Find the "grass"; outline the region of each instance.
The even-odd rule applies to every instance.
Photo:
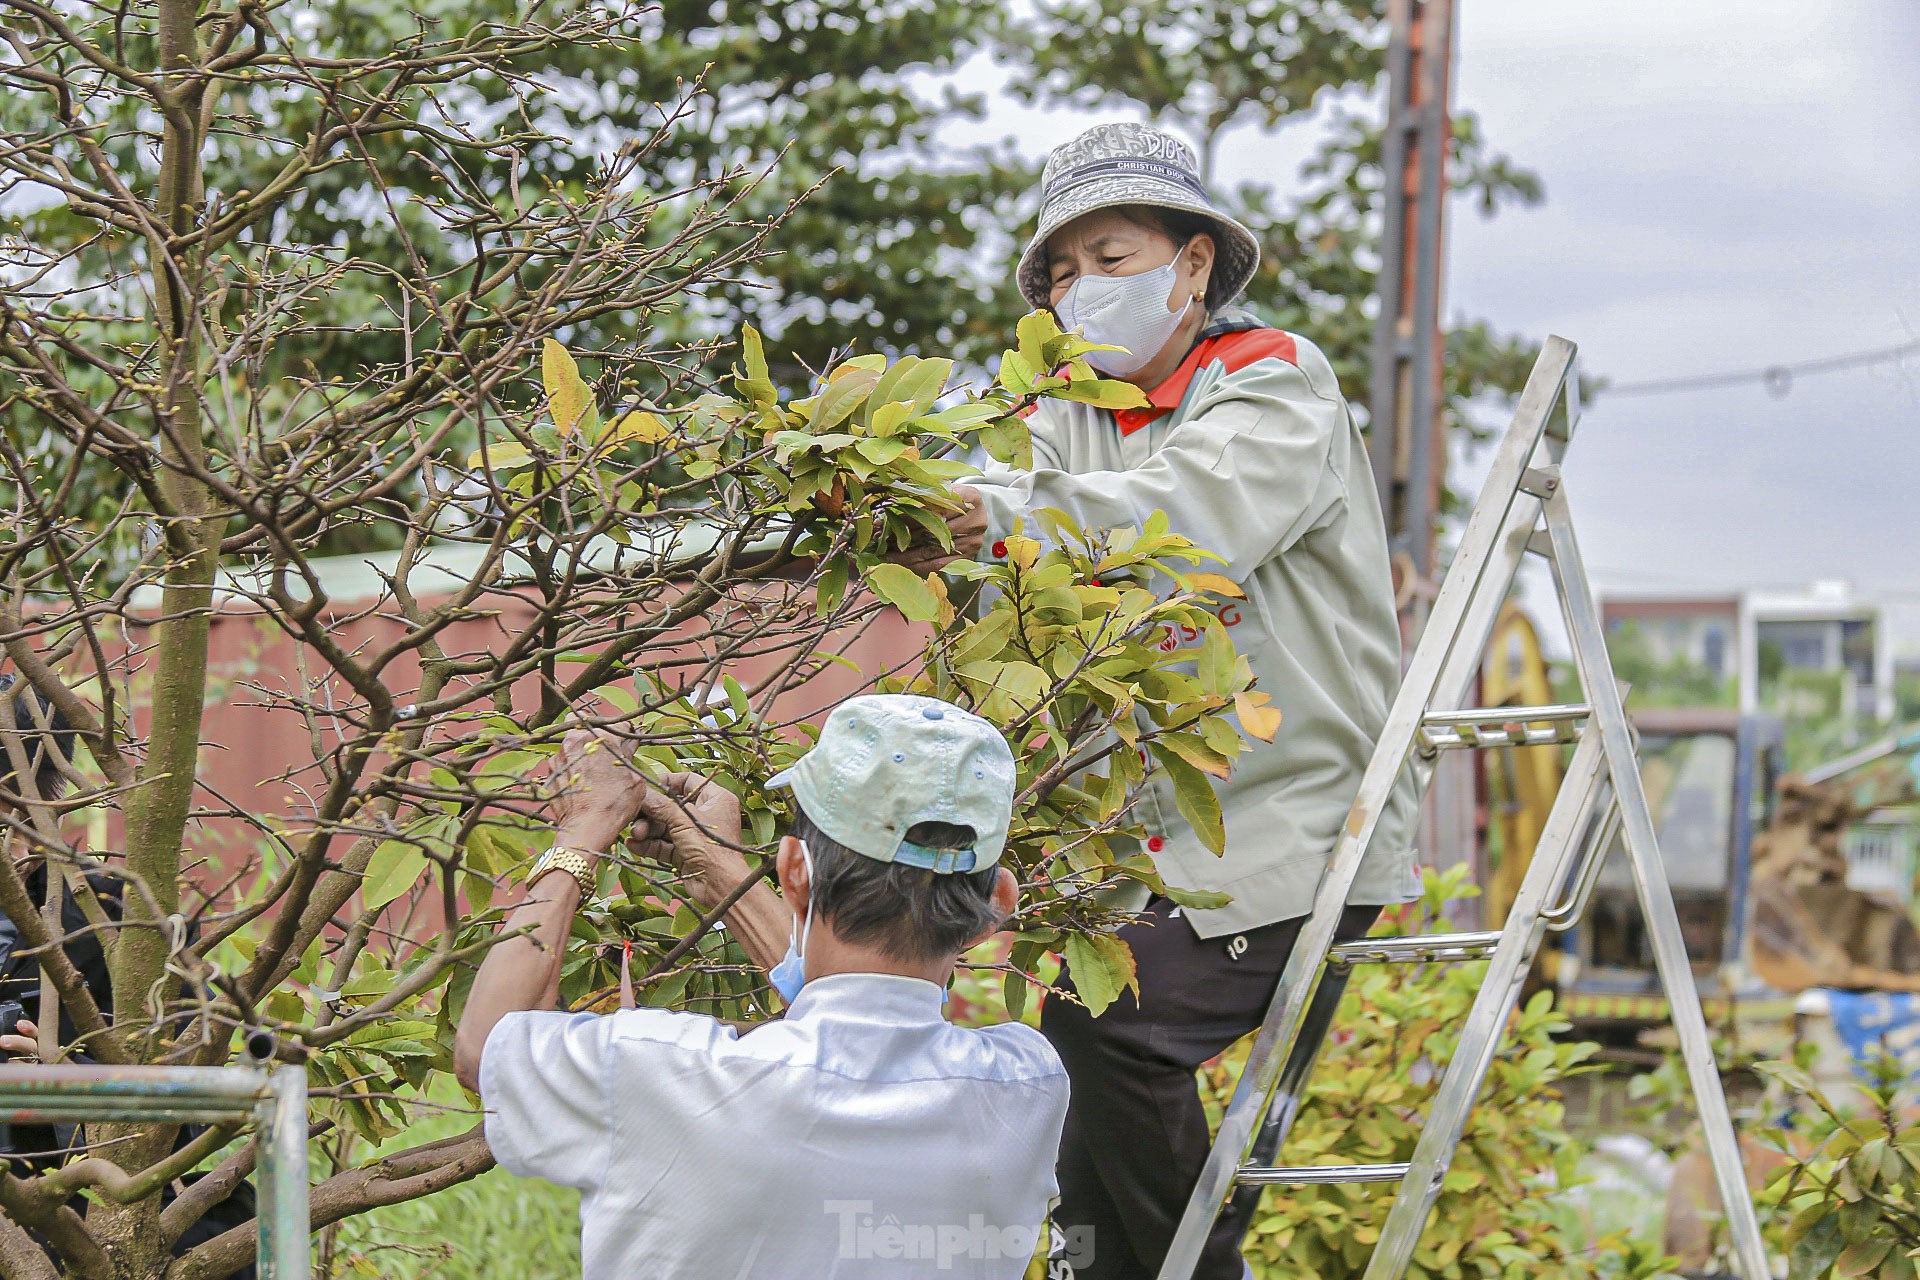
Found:
[[[343,1223],[336,1241],[332,1276],[402,1280],[576,1280],[581,1274],[578,1193],[537,1180],[519,1179],[498,1168],[427,1198],[381,1208]],[[470,1115],[444,1115],[419,1122],[382,1147],[396,1151],[463,1131],[473,1123]]]

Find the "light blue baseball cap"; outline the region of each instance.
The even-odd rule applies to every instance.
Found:
[[[769,787],[791,787],[799,804],[820,831],[848,849],[877,860],[921,867],[940,873],[980,871],[995,865],[1005,849],[1015,791],[1015,759],[1004,736],[994,724],[941,699],[911,694],[872,694],[853,697],[832,710],[814,747],[789,768],[769,779]],[[908,830],[921,822],[942,822],[971,828],[976,838],[972,849],[934,850],[906,840]]]

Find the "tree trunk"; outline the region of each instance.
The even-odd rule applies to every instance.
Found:
[[[209,622],[221,524],[209,487],[197,476],[208,454],[203,435],[199,253],[175,248],[150,235],[148,253],[160,388],[154,403],[161,491],[171,509],[156,513],[169,547],[160,620],[153,629],[153,686],[146,755],[126,808],[126,867],[133,885],[125,895],[126,928],[118,933],[109,951],[116,1021],[123,1028],[145,1027],[159,1010],[147,1008],[156,984],[164,980],[170,935],[164,918],[178,910],[181,848],[195,785],[207,666]],[[199,0],[160,0],[158,7],[159,65],[164,78],[163,131],[154,213],[175,244],[194,230],[202,203],[205,81],[200,77]],[[87,1221],[125,1276],[162,1275],[167,1262],[156,1225],[160,1204],[157,1195],[126,1206],[96,1206]],[[104,1153],[128,1170],[139,1170],[165,1154],[175,1132],[171,1126],[90,1126],[90,1137],[114,1142]],[[134,1042],[137,1056],[150,1059],[153,1047]],[[162,1001],[172,994],[168,983],[159,989]]]

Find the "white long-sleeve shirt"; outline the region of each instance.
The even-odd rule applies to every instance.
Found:
[[[1056,1053],[1035,1030],[1016,1024],[969,1030],[944,1020],[941,989],[927,981],[881,974],[837,974],[809,981],[782,1019],[741,1035],[712,1017],[645,1008],[604,1015],[522,1011],[503,1018],[485,1042],[480,1073],[487,1140],[504,1169],[580,1189],[585,1280],[892,1280],[912,1276],[1013,1280],[1024,1273],[1055,1190],[1054,1162],[1067,1102],[1067,1078]]]

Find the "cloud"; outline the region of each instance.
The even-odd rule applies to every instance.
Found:
[[[1898,0],[1842,6],[1615,3],[1579,8],[1511,0],[1479,0],[1463,7],[1457,102],[1480,113],[1490,139],[1545,175],[1548,201],[1536,210],[1504,212],[1491,224],[1456,216],[1450,242],[1449,307],[1529,332],[1558,331],[1580,342],[1588,366],[1623,381],[1788,363],[1920,337],[1920,80],[1911,71],[1920,48],[1920,7]],[[1570,455],[1568,469],[1590,561],[1619,584],[1734,588],[1838,576],[1897,602],[1920,598],[1920,361],[1801,379],[1782,401],[1755,387],[1597,403]],[[1920,649],[1920,614],[1901,606],[1902,648]]]

